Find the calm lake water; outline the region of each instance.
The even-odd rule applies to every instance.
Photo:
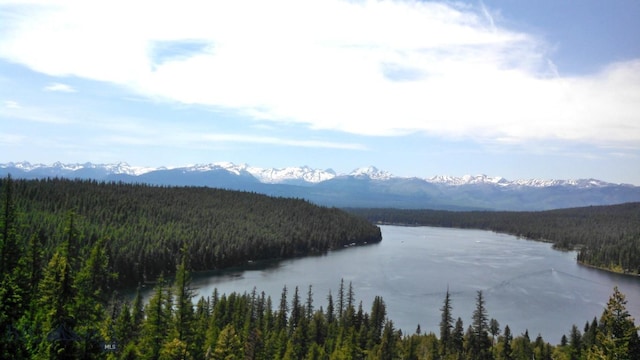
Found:
[[[369,311],[374,297],[379,294],[385,301],[389,318],[405,333],[413,333],[419,323],[422,331],[439,333],[440,312],[447,288],[451,292],[454,318],[461,317],[465,328],[470,324],[478,289],[484,293],[489,318],[496,318],[502,327],[508,324],[514,334],[522,334],[527,328],[532,339],[540,333],[547,342],[558,344],[563,334],[569,334],[572,325],[576,324],[582,332],[585,322],[600,316],[615,285],[625,294],[628,301],[627,308],[635,319],[640,319],[640,278],[617,275],[578,265],[575,260],[577,253],[554,251],[549,244],[519,239],[513,236],[485,231],[424,227],[381,226],[383,238],[382,243],[330,252],[326,255],[252,265],[246,268],[196,274],[192,283],[198,290],[198,296],[210,296],[216,287],[220,293],[263,291],[277,304],[283,287],[287,286],[290,300],[297,285],[303,302],[311,284],[314,295],[314,308],[326,307],[327,294],[331,291],[335,301],[341,279],[352,284],[357,301],[362,301],[364,310]]]

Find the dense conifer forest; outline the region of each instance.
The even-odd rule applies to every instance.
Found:
[[[169,275],[173,273],[179,260],[177,255],[183,246],[187,248],[192,270],[206,270],[241,265],[249,261],[284,258],[320,253],[350,245],[379,242],[381,238],[380,229],[365,220],[337,209],[316,206],[304,200],[270,197],[253,193],[198,187],[164,187],[65,179],[23,180],[12,180],[13,201],[22,225],[16,229],[24,239],[33,237],[48,257],[67,235],[75,252],[87,249],[97,241],[102,241],[113,271],[118,273],[118,284],[136,286],[140,282],[152,282],[161,274]],[[7,180],[1,180],[0,187],[4,188]]]
[[[189,275],[203,255],[191,249],[200,231],[179,223],[189,217],[199,217],[200,221],[223,218],[227,203],[231,217],[242,217],[231,223],[240,229],[227,229],[229,238],[242,237],[243,232],[261,224],[255,218],[261,216],[277,222],[267,212],[277,212],[281,217],[294,219],[284,223],[304,234],[308,226],[333,226],[332,233],[313,236],[329,248],[357,242],[379,240],[377,228],[334,209],[317,208],[301,200],[274,199],[248,194],[201,189],[165,188],[63,180],[17,181],[7,179],[2,182],[0,205],[0,359],[459,359],[482,360],[487,359],[512,360],[640,359],[640,344],[637,327],[626,309],[626,297],[615,288],[601,316],[586,322],[582,332],[575,324],[555,346],[544,340],[542,335],[514,334],[487,313],[483,292],[477,291],[476,306],[468,325],[453,315],[455,300],[447,291],[441,309],[440,334],[421,332],[419,326],[413,334],[403,334],[387,316],[386,303],[377,296],[369,307],[358,301],[351,285],[341,280],[337,294],[314,294],[313,289],[283,288],[279,299],[273,299],[257,289],[250,293],[212,294],[196,299]],[[146,305],[139,294],[129,302],[114,288],[121,276],[113,259],[125,251],[114,251],[114,237],[138,241],[126,231],[139,231],[147,228],[148,247],[158,246],[172,255],[169,264],[157,271],[173,270],[174,280],[168,283],[161,275],[155,283],[152,295]],[[292,247],[290,256],[324,249],[318,246],[276,243],[275,250]],[[131,251],[144,249],[122,241],[117,244]],[[246,246],[256,246],[239,242],[238,260]],[[161,234],[164,241],[156,243],[150,234]],[[251,207],[251,211],[234,209],[239,203]],[[190,235],[170,243],[170,235]],[[158,232],[153,228],[166,222],[172,223]],[[175,205],[182,215],[165,208]],[[214,211],[201,206],[200,202],[208,203]],[[91,216],[99,216],[100,222],[90,221]],[[339,226],[356,227],[357,232]],[[277,257],[289,254],[275,251]],[[146,202],[160,208],[153,210]],[[215,197],[227,202],[214,202]]]
[[[640,203],[627,203],[618,205],[585,207],[534,212],[502,212],[480,211],[459,212],[434,210],[368,209],[348,209],[353,213],[363,217],[374,223],[398,224],[414,226],[433,226],[481,229],[510,234],[528,239],[552,242],[555,248],[563,250],[578,249],[578,261],[584,264],[621,273],[640,275]]]

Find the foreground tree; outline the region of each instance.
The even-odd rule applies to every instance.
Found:
[[[446,357],[452,350],[453,341],[452,336],[452,331],[454,327],[453,317],[452,312],[452,307],[449,289],[447,288],[443,305],[441,309],[440,334],[441,356]]]
[[[473,320],[470,342],[470,348],[472,359],[483,360],[492,359],[491,346],[491,341],[489,338],[489,322],[485,302],[482,291],[478,291],[476,299],[476,308],[474,311],[472,319]]]
[[[638,338],[638,328],[634,325],[634,320],[626,309],[627,300],[624,294],[615,287],[614,292],[610,298],[604,311],[600,319],[600,325],[596,334],[596,338],[595,345],[590,348],[587,354],[587,358],[592,358],[603,355],[605,359],[618,359],[622,360],[631,359],[640,359],[640,342]]]

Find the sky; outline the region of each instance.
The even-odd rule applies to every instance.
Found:
[[[640,2],[629,0],[584,0],[579,2],[548,0],[421,1],[297,0],[243,1],[22,1],[0,0],[0,163],[27,161],[34,163],[118,163],[154,167],[230,162],[266,168],[305,166],[345,173],[369,164],[398,176],[417,177],[477,175],[501,176],[510,180],[538,178],[553,179],[594,178],[610,182],[640,185],[640,20]]]

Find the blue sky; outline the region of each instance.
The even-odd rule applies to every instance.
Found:
[[[264,167],[310,166],[344,173],[369,164],[400,176],[487,174],[512,180],[534,178],[590,178],[640,185],[640,21],[640,1],[421,1],[177,1],[173,2],[137,1],[0,1],[0,163],[26,161],[34,163],[110,163],[124,161],[137,166],[178,166],[226,161]]]

